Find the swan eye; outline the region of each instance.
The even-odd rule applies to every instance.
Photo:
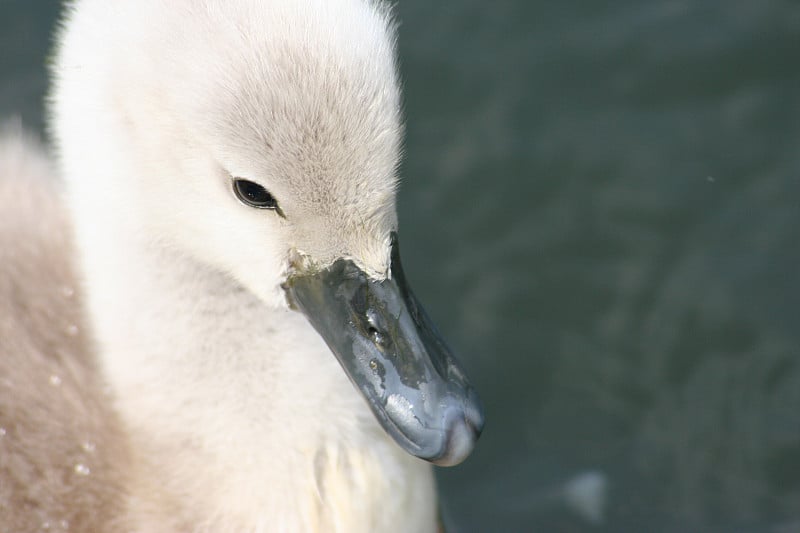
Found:
[[[233,190],[239,200],[249,206],[262,209],[278,209],[278,204],[276,199],[265,188],[258,184],[244,179],[233,179]]]

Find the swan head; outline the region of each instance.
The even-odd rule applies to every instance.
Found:
[[[56,121],[87,121],[110,134],[101,149],[116,165],[87,197],[98,198],[140,235],[230,276],[267,305],[301,311],[324,339],[385,430],[409,453],[441,465],[457,464],[469,454],[484,424],[478,397],[407,284],[400,265],[395,197],[402,134],[400,93],[394,58],[395,38],[391,14],[384,5],[367,0],[309,1],[210,0],[205,2],[145,0],[124,6],[94,4],[94,12],[125,23],[99,30],[105,50],[80,53],[81,42],[65,39],[55,103]],[[79,68],[104,73],[91,94],[70,69]],[[58,105],[61,100],[83,100],[83,114]],[[95,66],[69,64],[76,57]]]

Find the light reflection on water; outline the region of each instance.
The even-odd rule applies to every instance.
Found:
[[[400,215],[407,269],[418,295],[461,356],[486,405],[487,427],[474,456],[462,466],[439,473],[446,516],[454,531],[792,531],[800,522],[800,318],[800,169],[800,4],[786,0],[562,2],[546,5],[520,0],[440,2],[405,0],[400,3],[402,72],[407,85],[408,139]],[[57,2],[7,0],[0,5],[0,117],[20,112],[26,124],[41,126],[42,64]],[[602,474],[608,497],[602,522],[594,523],[563,498],[565,486],[589,471]]]

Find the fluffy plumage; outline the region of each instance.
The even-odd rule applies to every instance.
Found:
[[[113,521],[123,510],[121,465],[127,464],[124,442],[90,350],[82,304],[70,258],[70,230],[58,193],[51,165],[37,144],[10,126],[0,132],[0,329],[0,532],[67,531],[114,531]]]
[[[390,233],[396,229],[395,188],[402,129],[391,16],[384,4],[363,0],[128,0],[75,0],[60,33],[51,99],[52,129],[74,234],[80,292],[85,294],[87,322],[57,304],[61,285],[73,286],[68,236],[44,229],[34,235],[12,229],[8,237],[12,252],[29,242],[47,252],[18,259],[11,291],[24,287],[26,299],[44,298],[54,324],[66,317],[92,336],[76,345],[64,364],[81,361],[86,387],[69,387],[82,408],[42,410],[42,432],[27,438],[48,443],[52,418],[78,416],[88,427],[66,428],[65,447],[83,440],[102,421],[96,441],[108,442],[108,453],[85,480],[110,491],[86,492],[103,509],[120,509],[118,530],[143,532],[300,531],[350,532],[435,531],[435,497],[431,467],[407,455],[385,435],[318,335],[301,315],[288,309],[281,287],[293,257],[321,265],[348,256],[378,279],[388,274]],[[277,198],[285,215],[241,206],[230,190],[232,176],[259,182]],[[23,205],[13,217],[64,227],[51,197],[52,210],[37,201]],[[75,469],[73,454],[53,449],[54,469]],[[56,281],[41,294],[34,280],[49,277]],[[32,322],[31,339],[39,335],[49,319]],[[117,416],[126,440],[117,452]],[[23,357],[17,349],[3,350],[2,359]],[[99,362],[94,366],[87,348],[95,346]],[[105,380],[115,410],[97,381]],[[51,348],[41,348],[41,358],[53,357]],[[44,269],[63,269],[62,279]],[[0,319],[19,313],[15,306]],[[36,164],[18,173],[35,173]]]

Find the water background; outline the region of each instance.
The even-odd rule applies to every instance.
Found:
[[[407,147],[399,209],[406,270],[419,296],[458,352],[486,402],[487,428],[473,456],[463,466],[438,472],[445,517],[454,532],[783,532],[800,531],[800,73],[800,2],[793,0],[657,0],[653,1],[403,0],[399,3],[401,67],[406,89]],[[29,128],[41,129],[45,58],[58,6],[54,0],[0,0],[0,117],[18,115]],[[591,521],[566,503],[559,490],[568,479],[592,471],[607,480],[607,504],[602,521]]]

